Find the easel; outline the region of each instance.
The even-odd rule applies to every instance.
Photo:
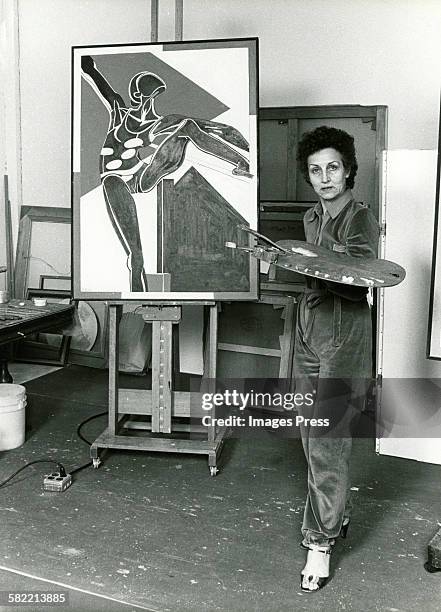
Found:
[[[172,387],[173,325],[180,324],[182,303],[172,302],[161,304],[153,301],[142,303],[137,310],[145,322],[152,323],[152,390],[120,389],[118,383],[118,353],[119,335],[118,330],[123,308],[122,303],[109,303],[109,401],[108,428],[92,443],[90,451],[95,469],[101,464],[98,454],[100,448],[185,453],[207,454],[210,475],[214,476],[218,473],[217,460],[221,451],[226,431],[225,427],[219,428],[215,426],[202,427],[192,426],[188,423],[172,423],[173,417],[200,418],[203,414],[199,393],[173,391]],[[214,379],[216,375],[217,329],[218,310],[215,302],[186,302],[184,303],[209,306],[209,320],[207,338],[205,348],[205,366],[204,377]],[[166,437],[162,434],[175,434],[175,432],[200,432],[198,439]],[[152,436],[131,436],[123,431],[128,429],[149,430]],[[131,416],[150,416],[152,421],[131,420]],[[202,432],[206,432],[206,439],[200,439]]]
[[[207,454],[210,475],[214,476],[218,473],[217,462],[226,432],[226,427],[209,426],[203,427],[192,426],[187,422],[172,423],[173,419],[183,417],[187,419],[201,417],[203,413],[199,393],[174,391],[172,386],[173,370],[173,326],[179,324],[182,314],[182,306],[195,304],[209,307],[209,320],[204,359],[204,377],[214,380],[216,375],[218,309],[215,302],[196,301],[174,302],[143,301],[136,310],[146,323],[152,323],[152,390],[119,389],[118,380],[119,323],[122,317],[123,303],[109,303],[109,400],[108,427],[91,445],[90,452],[94,467],[98,468],[101,462],[97,453],[102,448],[167,452]],[[183,20],[183,0],[175,0],[175,40],[182,40]],[[158,42],[158,0],[151,0],[151,42]],[[199,430],[199,439],[176,437],[177,432],[195,432]],[[128,429],[149,431],[150,435],[130,435],[126,433]],[[139,421],[140,416],[150,418]],[[131,420],[134,415],[139,420]]]

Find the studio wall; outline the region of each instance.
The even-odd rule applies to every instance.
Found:
[[[439,60],[441,56],[441,4],[436,0],[391,0],[360,0],[350,3],[345,0],[309,0],[240,0],[184,0],[184,38],[189,39],[220,38],[258,36],[260,40],[260,106],[351,104],[386,104],[389,108],[389,149],[434,149],[437,145],[440,77]],[[141,0],[18,0],[19,18],[23,204],[29,205],[70,206],[70,45],[141,42],[150,40],[150,1]],[[161,1],[162,10],[159,22],[159,37],[172,38],[173,3]]]
[[[150,36],[150,3],[143,0],[43,0],[19,0],[20,73],[22,150],[23,205],[32,205],[69,207],[70,203],[71,77],[71,47],[75,45],[123,43],[148,40]]]
[[[332,0],[272,0],[184,0],[184,33],[187,38],[259,35],[261,56],[260,69],[260,106],[323,105],[341,104],[384,105],[389,106],[389,125],[388,144],[390,149],[434,149],[437,145],[440,77],[441,37],[441,3],[437,0]]]
[[[351,2],[344,0],[271,0],[184,0],[184,39],[193,39],[259,36],[260,43],[260,106],[355,104],[388,106],[388,149],[435,149],[437,145],[439,110],[441,39],[441,3],[437,0],[358,0]],[[70,206],[70,47],[74,45],[138,42],[150,40],[150,0],[17,0],[19,41],[22,201],[18,198],[13,202],[18,220],[18,205]],[[173,38],[173,0],[160,0],[159,40]],[[407,303],[397,305],[397,321],[414,316]],[[434,216],[434,202],[425,202],[427,216]],[[424,347],[427,339],[421,336],[418,340]],[[403,348],[396,346],[397,355]]]

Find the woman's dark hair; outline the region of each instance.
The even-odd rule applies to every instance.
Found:
[[[350,171],[349,177],[346,179],[346,183],[349,188],[353,188],[354,182],[358,167],[353,137],[343,130],[327,126],[321,126],[313,130],[305,133],[298,144],[297,159],[299,163],[300,169],[306,181],[311,184],[309,177],[308,166],[308,157],[313,154],[325,148],[332,148],[338,151],[341,155],[345,169]]]

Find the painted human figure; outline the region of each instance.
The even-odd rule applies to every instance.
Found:
[[[150,192],[162,179],[179,168],[184,160],[187,146],[191,141],[199,150],[228,162],[233,166],[232,174],[251,178],[248,158],[237,150],[249,151],[249,144],[238,130],[226,124],[174,114],[160,117],[155,110],[155,98],[166,90],[166,84],[159,76],[150,72],[142,72],[134,75],[129,84],[130,105],[126,104],[120,94],[116,92],[96,67],[91,56],[82,56],[82,75],[91,85],[109,112],[109,125],[100,156],[100,175],[107,209],[114,229],[127,255],[127,264],[130,274],[130,291],[135,292],[148,291],[137,213],[133,194]],[[151,146],[155,153],[143,159],[140,149]]]

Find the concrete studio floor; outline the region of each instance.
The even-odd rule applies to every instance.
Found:
[[[0,590],[69,590],[71,604],[60,609],[84,611],[141,609],[165,612],[273,612],[313,610],[371,612],[439,611],[441,604],[441,574],[428,574],[423,568],[428,544],[441,519],[441,467],[375,455],[373,441],[357,441],[354,448],[353,475],[356,508],[347,539],[337,543],[332,558],[333,578],[322,592],[307,595],[299,590],[299,575],[305,555],[300,546],[300,529],[305,491],[305,464],[299,440],[283,440],[269,433],[261,439],[227,440],[221,460],[221,472],[213,479],[209,474],[205,456],[131,452],[107,453],[99,470],[88,468],[75,474],[73,486],[64,493],[42,492],[42,476],[50,467],[36,465],[26,470],[1,490]],[[88,448],[75,434],[80,421],[106,408],[106,372],[71,365],[26,383],[29,404],[27,440],[23,447],[0,454],[0,481],[27,461],[53,457],[70,470],[88,461]],[[103,416],[85,425],[83,434],[91,441],[105,428]],[[123,387],[146,385],[146,378],[121,376]]]

